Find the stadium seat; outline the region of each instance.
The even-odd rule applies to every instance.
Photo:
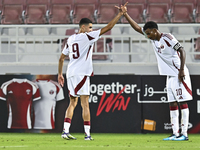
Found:
[[[25,23],[30,24],[43,24],[48,23],[48,12],[50,0],[27,0],[26,7],[26,18]]]
[[[15,1],[11,0],[3,0],[2,2],[2,6],[0,7],[2,7],[1,11],[2,9],[1,16],[1,23],[4,24],[20,24],[24,23],[24,12],[25,4],[25,0],[19,0]]]
[[[104,23],[106,24],[112,20],[118,13],[118,9],[114,7],[116,6],[114,5],[119,6],[122,4],[122,0],[99,0],[98,7],[98,16],[97,23]],[[121,22],[120,20],[119,22]]]
[[[196,19],[195,17],[196,21],[196,22],[200,23],[200,0],[197,0],[196,10],[195,8],[194,13],[196,16],[195,15]]]
[[[157,0],[147,0],[147,21],[154,21],[158,23],[166,23],[171,22],[171,0],[161,0],[163,1]]]
[[[73,8],[74,0],[51,0],[50,7],[50,23],[53,24],[67,24],[72,23],[73,19]]]
[[[196,4],[196,0],[189,0],[191,1],[185,0],[173,0],[172,11],[172,23],[190,23],[195,22],[193,15],[193,11],[194,11],[196,7],[195,8]]]
[[[80,0],[74,0],[74,10],[73,15],[74,17],[73,22],[74,24],[78,24],[81,19],[84,18],[88,18],[94,23],[96,23],[96,19],[97,5],[98,0],[84,0],[86,1]]]
[[[132,19],[138,23],[142,23],[146,22],[146,0],[127,0],[123,0],[123,4],[127,3],[126,2],[126,1],[128,2],[127,7],[127,11],[129,15]],[[128,23],[128,22],[125,17],[123,17],[122,22],[123,23]]]

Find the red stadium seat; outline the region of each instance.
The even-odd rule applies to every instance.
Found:
[[[196,22],[200,23],[200,0],[197,0],[196,11],[193,13],[196,14]]]
[[[83,18],[87,18],[89,19],[94,23],[96,22],[95,15],[97,7],[97,4],[98,0],[74,0],[74,13],[73,11],[74,18],[73,23],[78,24],[81,19]]]
[[[27,0],[26,9],[26,23],[29,24],[43,24],[48,23],[47,18],[48,11],[49,7],[49,0]]]
[[[194,22],[193,13],[193,12],[196,7],[195,8],[196,4],[196,0],[189,0],[191,1],[185,0],[173,0],[172,11],[172,23],[190,23]]]
[[[114,7],[116,6],[114,5],[120,6],[122,4],[122,0],[99,0],[98,7],[98,19],[97,23],[107,23],[111,21],[118,13],[118,9]],[[119,22],[121,22],[120,20]]]
[[[11,0],[3,0],[2,3],[2,18],[1,23],[4,24],[21,24],[24,22],[23,18],[24,20],[23,16],[25,4],[25,0],[19,0],[15,1]]]
[[[147,21],[154,21],[158,23],[166,23],[171,22],[171,0],[161,0],[163,1],[157,0],[147,0]]]
[[[51,0],[50,13],[50,23],[53,24],[67,24],[72,23],[73,15],[73,8],[74,0]]]
[[[132,19],[138,23],[142,23],[146,22],[146,0],[124,0],[123,3],[124,5],[127,1],[128,2],[127,7],[127,11],[129,15]],[[125,17],[123,17],[122,22],[124,23],[128,23],[128,22]]]

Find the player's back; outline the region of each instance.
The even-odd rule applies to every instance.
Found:
[[[92,51],[94,43],[95,42],[99,39],[100,30],[96,30],[98,31],[91,31],[93,32],[75,34],[69,37],[68,41],[67,42],[68,49],[70,61],[68,67],[68,71],[67,75],[68,77],[76,75],[86,75],[90,76],[91,75],[93,71],[92,62]]]

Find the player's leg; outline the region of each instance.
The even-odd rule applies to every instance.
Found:
[[[90,132],[90,126],[91,128],[90,123],[90,115],[89,100],[88,102],[89,98],[89,95],[81,95],[80,97],[81,101],[82,111],[82,115],[84,122],[85,138],[85,140],[95,140],[91,137]]]
[[[173,90],[174,78],[175,77],[168,77],[167,80],[167,94],[169,105],[170,113],[170,117],[173,134],[172,135],[168,137],[163,139],[164,140],[172,140],[178,136],[179,136],[179,114],[178,103],[176,101],[176,96],[175,98],[172,88]]]
[[[76,138],[69,134],[69,129],[71,125],[71,120],[73,116],[74,110],[76,106],[78,101],[78,97],[74,97],[70,96],[70,103],[66,111],[65,119],[64,122],[64,126],[62,136],[62,138],[67,139],[76,139]]]
[[[189,120],[189,110],[188,106],[186,102],[180,102],[181,114],[181,128],[182,132],[181,130],[181,135],[175,138],[174,140],[179,141],[183,141],[188,140],[188,133],[187,135]]]
[[[192,98],[192,94],[191,83],[189,73],[187,69],[187,67],[184,72],[185,72],[185,77],[184,81],[182,81],[179,85],[179,89],[176,91],[180,91],[177,94],[177,99],[179,103],[181,111],[181,135],[174,140],[183,141],[188,140],[188,133],[187,135],[189,120],[189,110],[187,102],[188,101],[194,99]]]

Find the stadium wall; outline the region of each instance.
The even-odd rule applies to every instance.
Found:
[[[169,107],[167,101],[166,86],[165,88],[166,77],[157,75],[96,75],[91,78],[90,94],[89,104],[90,102],[91,120],[91,132],[96,133],[171,133],[171,127],[169,115]],[[34,117],[32,112],[31,119],[32,117],[32,129],[23,128],[21,129],[15,128],[8,128],[8,124],[10,121],[8,117],[9,112],[7,99],[2,100],[2,95],[0,95],[0,132],[34,132],[41,133],[56,132],[61,133],[63,128],[63,122],[66,109],[69,103],[69,99],[66,86],[66,80],[63,88],[64,92],[64,99],[56,102],[55,112],[54,116],[55,120],[54,124],[56,128],[50,129],[41,128],[39,129],[34,129]],[[191,77],[193,93],[193,101],[188,102],[190,112],[189,129],[189,133],[200,133],[199,122],[198,118],[200,117],[200,92],[199,83],[200,85],[199,75],[192,75]],[[81,112],[80,100],[75,110],[74,116],[72,120],[72,125],[69,132],[84,132],[83,127],[83,122]],[[26,79],[33,81],[44,75],[0,75],[0,85],[14,78]],[[57,81],[57,75],[46,75],[46,79]],[[8,91],[8,94],[12,91]]]

